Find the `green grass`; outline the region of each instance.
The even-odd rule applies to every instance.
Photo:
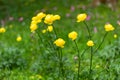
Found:
[[[115,27],[115,31],[109,33],[105,39],[104,43],[98,51],[98,52],[94,54],[93,59],[93,66],[92,68],[94,69],[92,74],[94,79],[103,80],[109,80],[107,79],[114,80],[118,80],[120,72],[119,74],[120,69],[120,65],[118,65],[120,61],[119,54],[120,51],[119,46],[120,25],[116,24],[119,19],[120,8],[119,7],[117,11],[112,11],[108,7],[103,5],[95,8],[92,8],[85,5],[88,5],[90,1],[79,1],[65,0],[59,1],[49,0],[51,1],[45,0],[47,1],[27,0],[29,1],[20,0],[13,2],[10,3],[6,1],[2,0],[3,3],[5,7],[6,11],[4,11],[1,7],[2,12],[0,14],[0,18],[5,21],[5,25],[2,27],[6,28],[6,32],[0,35],[0,79],[3,80],[39,80],[37,79],[30,79],[30,76],[36,75],[38,74],[43,76],[43,80],[59,80],[58,77],[58,65],[58,60],[56,57],[56,51],[53,51],[51,47],[47,48],[48,47],[47,41],[52,40],[54,39],[48,38],[48,34],[42,34],[41,31],[43,28],[41,25],[39,29],[38,29],[41,36],[45,43],[41,43],[37,34],[35,34],[31,33],[29,28],[31,20],[32,17],[43,10],[47,14],[58,14],[61,16],[61,20],[54,23],[58,36],[64,39],[66,42],[65,46],[63,50],[63,55],[65,74],[67,80],[73,80],[73,79],[77,80],[76,76],[77,76],[76,66],[78,61],[74,60],[74,56],[77,56],[76,48],[74,44],[68,37],[68,33],[72,31],[74,31],[78,32],[78,36],[77,40],[76,40],[81,54],[87,46],[86,47],[86,43],[88,40],[88,33],[85,26],[82,22],[80,23],[76,23],[76,18],[77,14],[85,12],[86,13],[92,17],[89,21],[86,21],[90,28],[92,32],[92,39],[94,40],[95,44],[94,49],[96,48],[101,41],[105,33],[104,29],[104,25],[109,22],[110,23]],[[87,80],[89,73],[88,74],[89,66],[90,51],[88,50],[84,55],[82,59],[81,69],[82,69],[80,76],[82,80]],[[19,34],[22,38],[22,42],[17,42],[16,39]],[[13,16],[15,20],[11,21],[8,20],[9,16]],[[21,22],[19,22],[17,18],[22,17],[25,19]],[[113,35],[115,32],[118,36],[117,40],[116,38],[114,40]],[[71,11],[69,7],[74,6],[75,10]],[[95,27],[97,28],[97,32],[95,34],[94,30],[94,26]],[[82,6],[88,7],[82,10]],[[67,18],[66,14],[70,14],[69,18],[68,16]],[[100,68],[95,68],[97,64]],[[50,49],[51,53],[48,53]],[[46,44],[47,46],[46,46],[42,44]]]

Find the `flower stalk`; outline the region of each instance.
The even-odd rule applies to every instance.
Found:
[[[78,73],[77,80],[79,80],[80,67],[81,62],[80,58],[78,45],[77,44],[75,39],[74,42],[77,49],[78,57]]]

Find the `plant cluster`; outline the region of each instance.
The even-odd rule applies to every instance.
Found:
[[[42,12],[39,13],[33,17],[31,22],[30,29],[32,33],[33,34],[37,34],[38,36],[38,41],[40,49],[40,55],[38,63],[39,62],[40,62],[38,66],[40,66],[40,72],[43,73],[43,76],[49,74],[48,77],[52,76],[52,79],[66,80],[67,79],[71,80],[73,79],[77,80],[84,79],[92,80],[90,79],[103,79],[98,76],[96,77],[95,73],[97,74],[99,73],[94,71],[96,70],[92,67],[94,66],[93,63],[94,60],[93,57],[96,53],[98,53],[99,48],[101,47],[105,39],[109,32],[110,32],[116,29],[109,23],[105,24],[104,29],[105,29],[105,33],[100,43],[96,46],[95,46],[96,44],[92,38],[91,32],[92,32],[89,25],[88,25],[86,21],[87,15],[86,13],[78,14],[76,18],[77,19],[76,22],[81,23],[83,23],[86,27],[89,36],[87,41],[86,44],[86,49],[85,49],[82,51],[80,51],[80,49],[79,45],[80,45],[77,41],[78,35],[79,35],[76,30],[75,32],[74,30],[69,33],[68,34],[68,38],[70,38],[75,45],[75,51],[77,54],[76,58],[77,62],[76,65],[78,66],[75,68],[75,72],[73,69],[72,71],[72,66],[69,65],[72,63],[70,63],[68,58],[64,55],[67,53],[63,53],[66,51],[63,51],[67,41],[58,35],[59,34],[55,27],[54,23],[56,20],[60,20],[60,16],[59,15],[47,14],[46,14]],[[86,68],[84,69],[85,66],[83,61],[85,53],[89,54],[89,63],[87,69]],[[115,33],[114,38],[117,38],[117,36]],[[100,66],[98,65],[95,67],[97,68]],[[50,78],[46,78],[44,79],[48,79]],[[116,79],[117,77],[113,78]],[[45,66],[48,65],[50,66]],[[105,69],[100,69],[103,70]]]

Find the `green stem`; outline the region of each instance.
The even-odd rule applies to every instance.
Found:
[[[41,43],[44,43],[41,36],[37,30],[36,31],[36,32],[40,40],[39,42],[38,40],[39,43],[39,45],[41,40]],[[45,47],[42,47],[48,50],[50,54],[51,51],[47,48],[46,47],[48,46],[46,45],[42,45]],[[51,45],[48,40],[48,44],[50,48],[51,46]]]
[[[96,49],[93,53],[96,53],[99,48],[100,48],[104,41],[106,36],[107,36],[108,32],[106,32],[105,35],[104,35],[102,40],[98,47]]]
[[[92,68],[92,64],[93,52],[93,48],[91,46],[91,52],[90,63],[89,76],[89,80],[91,79],[92,75],[91,76]]]
[[[36,32],[41,42],[42,43],[43,43],[42,39],[38,31],[36,29]]]
[[[56,30],[56,29],[53,24],[53,30],[55,34],[56,37],[58,37]]]
[[[59,76],[60,74],[59,78],[60,76],[64,77],[64,71],[63,66],[62,55],[63,57],[62,53],[62,49],[59,49]]]
[[[75,40],[74,41],[75,45],[77,49],[78,55],[78,76],[77,80],[79,80],[79,76],[80,68],[81,61],[80,60],[79,49],[77,44]]]
[[[88,46],[81,54],[81,59],[84,54],[89,48]]]
[[[88,29],[89,38],[91,41],[91,35],[89,27],[85,21],[82,22],[86,25],[87,31]]]

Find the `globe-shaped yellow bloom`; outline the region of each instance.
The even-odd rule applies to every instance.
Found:
[[[94,42],[91,40],[90,39],[87,43],[87,46],[91,46],[90,47],[94,46]]]
[[[114,27],[110,24],[105,24],[104,29],[105,27],[105,31],[109,32],[107,31],[113,31],[114,29]]]
[[[21,35],[20,37],[19,35],[16,39],[16,41],[20,42],[22,39]]]
[[[0,27],[0,33],[2,33],[6,32],[6,29],[2,27],[1,29]]]
[[[38,28],[37,24],[31,24],[30,28],[32,33],[34,31]]]
[[[44,23],[48,24],[52,24],[54,20],[54,16],[50,14],[49,14],[47,15],[46,16],[44,22]]]
[[[54,22],[56,20],[60,20],[60,16],[58,15],[54,15]]]
[[[47,15],[42,12],[41,12],[37,14],[37,18],[41,19],[45,17]]]
[[[80,22],[86,20],[87,16],[87,14],[83,13],[82,14],[78,14],[77,17],[77,22]]]
[[[42,79],[42,76],[40,75],[36,75],[37,79]]]
[[[69,33],[68,36],[70,39],[75,40],[76,39],[78,34],[76,33],[78,32],[73,31]]]
[[[41,31],[43,32],[41,33],[46,33],[46,29],[45,29]]]
[[[35,78],[35,76],[30,76],[30,80],[34,80]]]
[[[41,19],[38,17],[36,16],[32,18],[32,21],[36,22],[36,24],[41,22]]]
[[[52,32],[53,30],[53,26],[48,26],[47,31]]]
[[[64,48],[65,41],[61,38],[58,38],[58,39],[54,41],[54,44],[59,47]]]
[[[114,34],[114,38],[117,38],[117,34]]]

